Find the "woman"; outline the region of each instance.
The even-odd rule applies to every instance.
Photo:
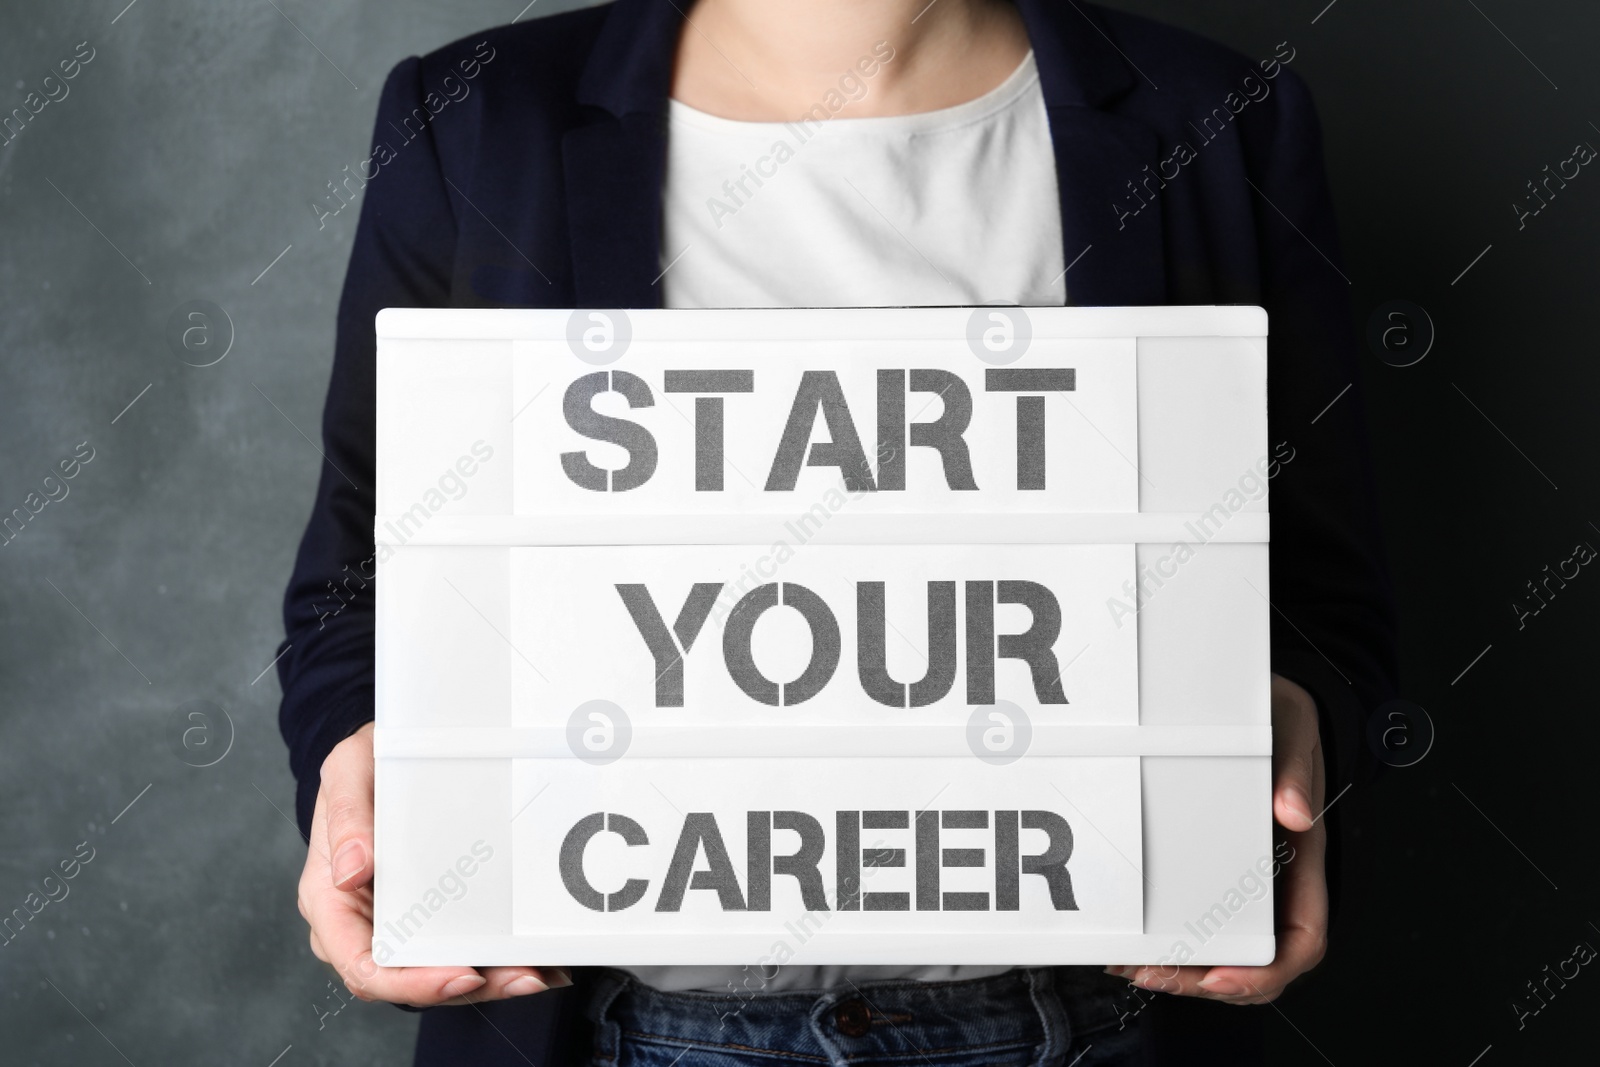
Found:
[[[299,783],[298,815],[311,840],[299,894],[314,949],[362,997],[419,1006],[473,1004],[424,1015],[417,1062],[661,1062],[936,1060],[952,1063],[1124,1064],[1149,1051],[1154,1010],[1128,986],[1232,1004],[1264,1003],[1322,958],[1327,926],[1323,807],[1331,789],[1363,775],[1362,711],[1391,692],[1394,673],[1390,615],[1366,480],[1357,394],[1315,417],[1357,376],[1315,119],[1288,41],[1256,63],[1174,30],[1086,5],[1028,0],[698,0],[623,0],[493,31],[397,66],[383,92],[361,220],[343,297],[324,430],[329,461],[287,596],[282,725]],[[726,995],[738,968],[644,968],[570,975],[559,968],[378,968],[369,956],[372,861],[372,607],[373,315],[384,306],[695,307],[997,303],[1030,304],[1263,304],[1273,316],[1270,398],[1274,434],[1296,450],[1274,487],[1274,815],[1298,855],[1279,885],[1280,953],[1269,967],[968,968],[786,968],[756,994]],[[1189,1063],[1200,1039],[1248,1016],[1187,1020]],[[1250,1059],[1247,1046],[1227,1045],[1230,1062]]]

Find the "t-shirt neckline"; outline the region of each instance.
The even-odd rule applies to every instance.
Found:
[[[1039,77],[1034,52],[1030,50],[1019,65],[1002,83],[980,96],[956,105],[935,110],[888,116],[848,117],[848,106],[825,121],[830,129],[848,133],[926,133],[955,128],[988,118],[1005,110],[1023,99],[1038,84]],[[702,111],[669,97],[669,119],[673,123],[724,135],[769,138],[805,119],[803,115],[789,121],[752,121],[729,119]]]

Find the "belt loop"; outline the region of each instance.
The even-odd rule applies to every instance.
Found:
[[[631,977],[620,971],[608,968],[597,971],[595,988],[589,999],[586,1013],[594,1026],[593,1058],[596,1062],[615,1063],[620,1049],[621,1026],[608,1017],[613,1002],[634,982]]]
[[[1071,1025],[1057,990],[1053,971],[1049,968],[1032,968],[1023,972],[1045,1036],[1039,1054],[1032,1067],[1057,1067],[1064,1062],[1074,1040]]]

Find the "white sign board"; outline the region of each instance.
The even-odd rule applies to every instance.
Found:
[[[377,866],[373,951],[380,964],[1264,963],[1273,956],[1267,545],[1266,318],[1257,308],[611,311],[387,310],[378,317],[377,506]]]

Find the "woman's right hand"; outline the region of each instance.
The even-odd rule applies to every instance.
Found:
[[[563,969],[522,967],[381,967],[372,958],[374,792],[373,724],[368,723],[333,749],[323,764],[306,863],[298,885],[298,908],[311,927],[310,946],[315,955],[337,971],[352,994],[364,1001],[386,1001],[418,1007],[473,1003],[506,999],[570,985],[571,978]]]

